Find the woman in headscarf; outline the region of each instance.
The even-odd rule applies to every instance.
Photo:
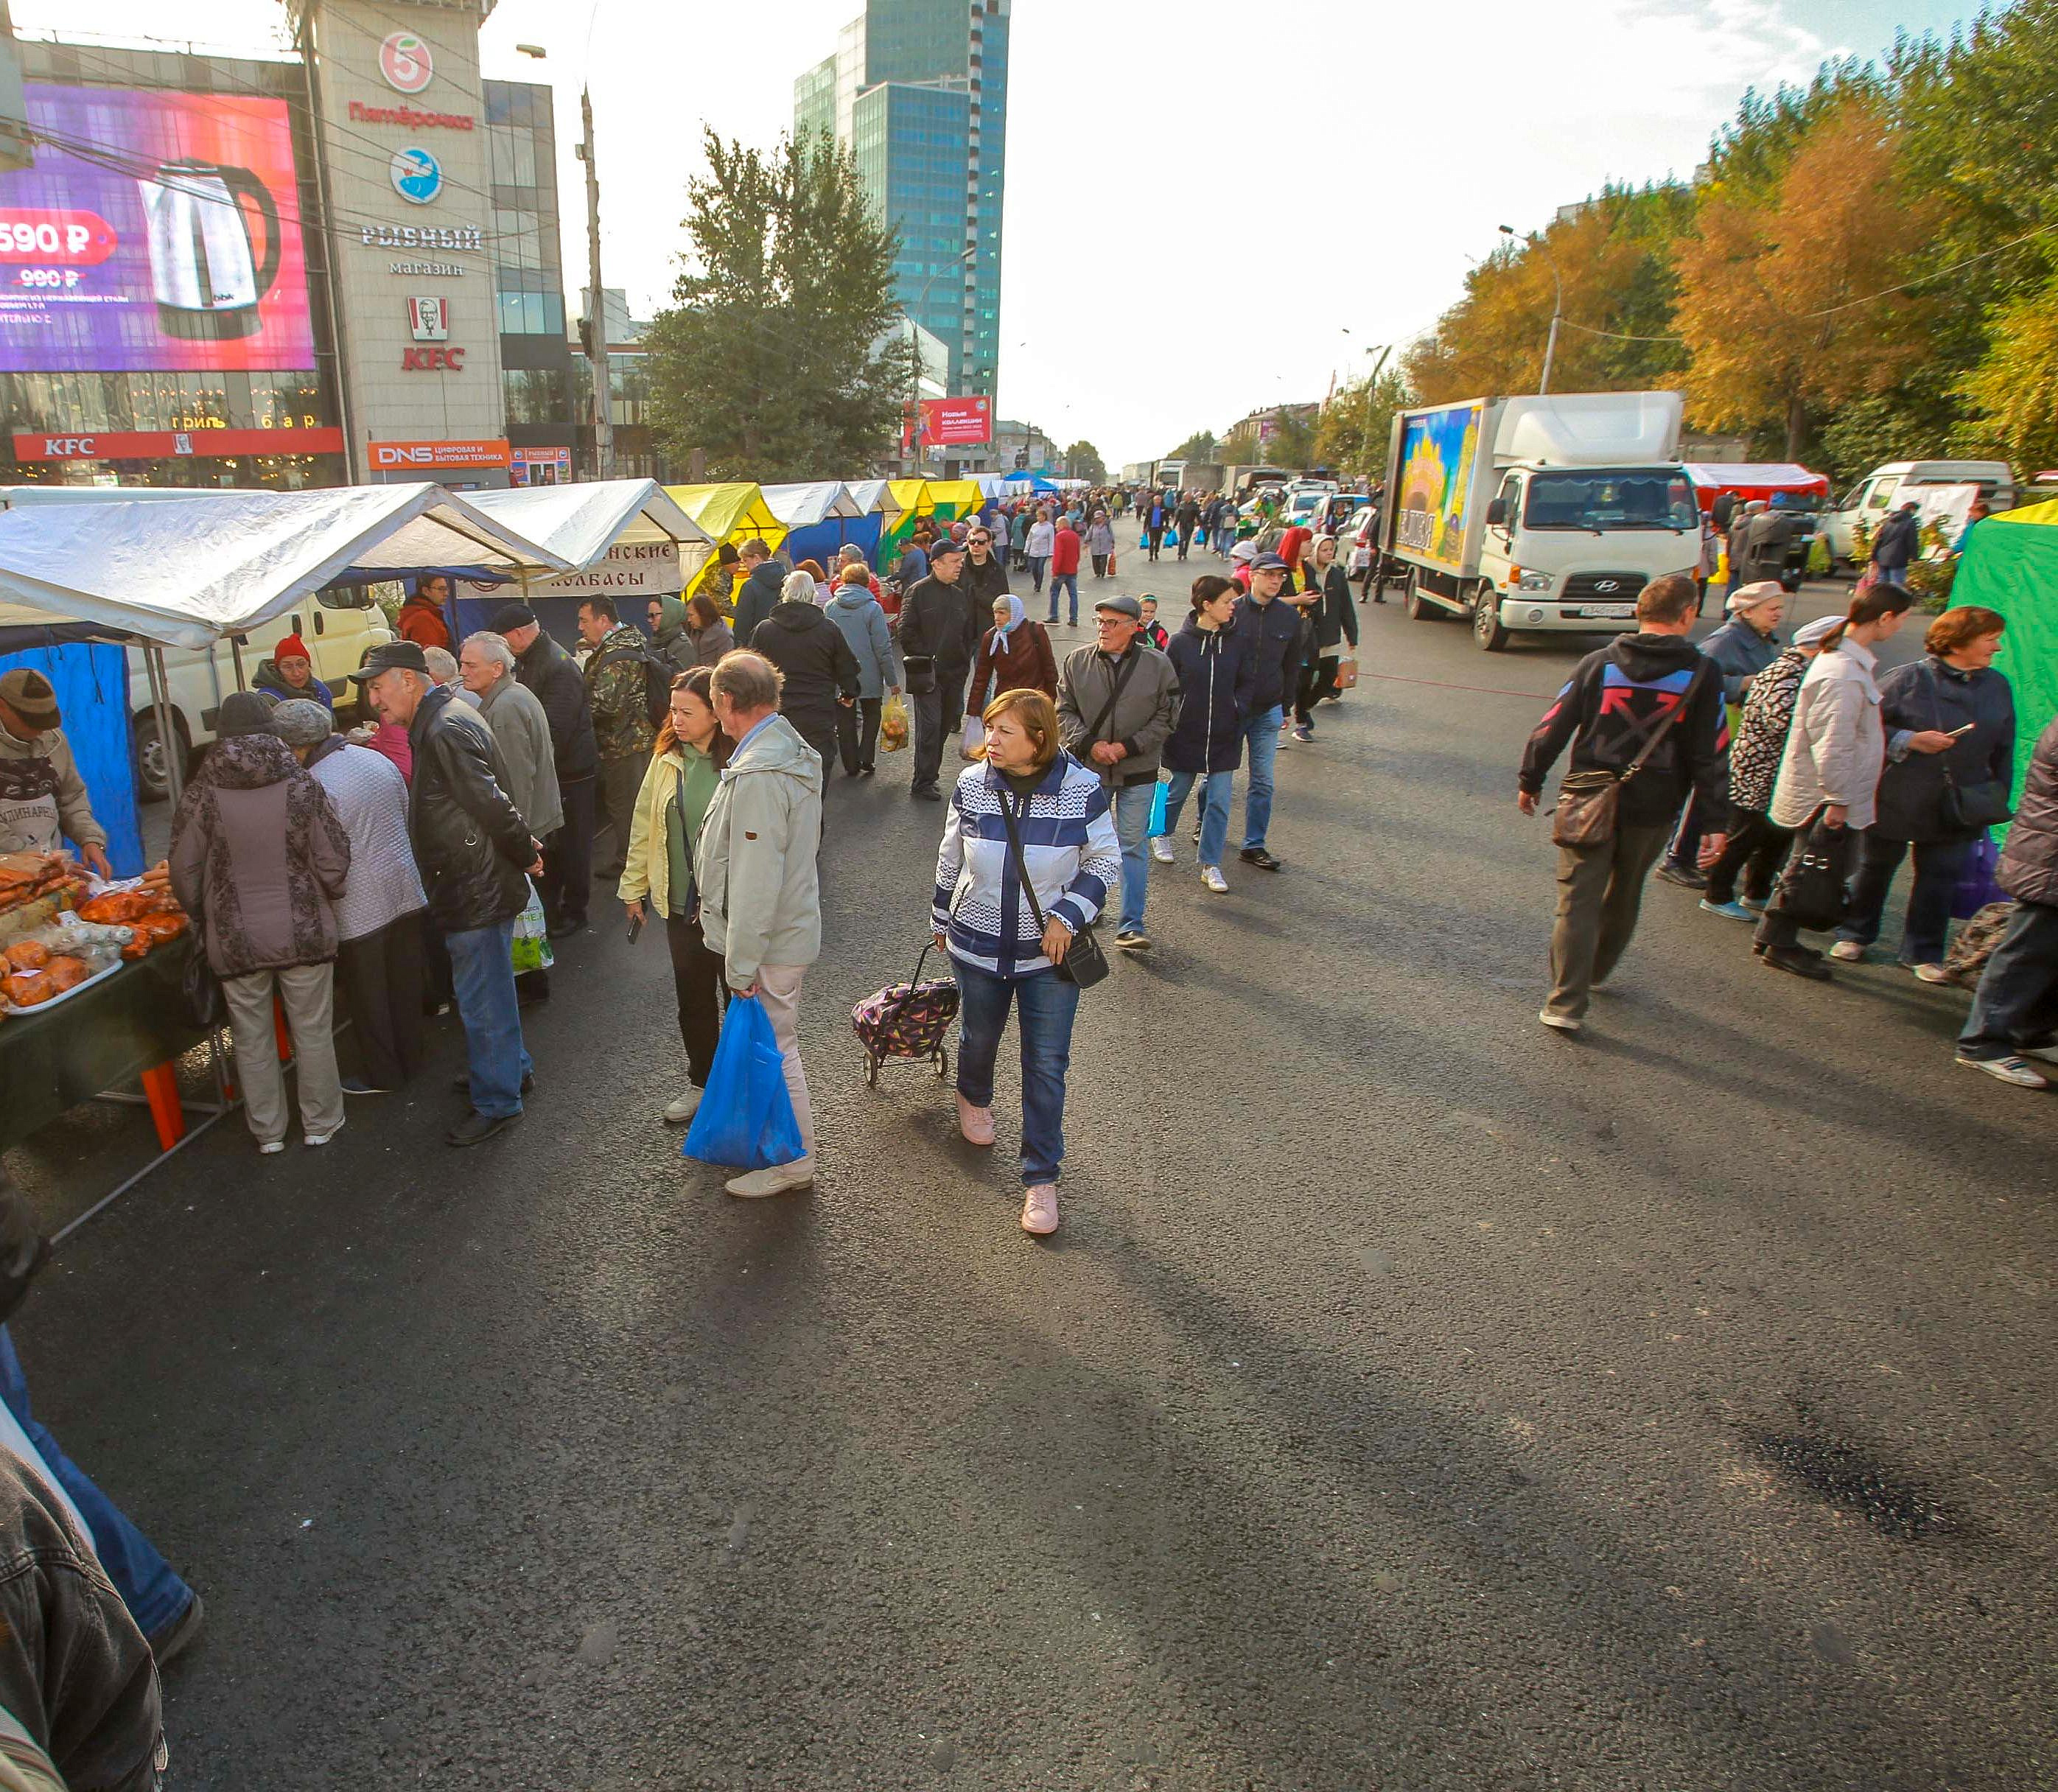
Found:
[[[975,660],[965,713],[971,718],[980,717],[987,705],[1006,691],[1035,689],[1056,700],[1057,669],[1051,643],[1043,624],[1026,619],[1022,600],[1011,594],[1002,594],[992,601],[993,627],[983,637]]]
[[[687,606],[675,594],[653,597],[647,609],[654,650],[657,657],[678,671],[690,670],[697,662],[693,640],[688,634]]]

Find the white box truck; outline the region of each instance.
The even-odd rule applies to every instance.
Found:
[[[1467,615],[1482,649],[1500,651],[1514,632],[1622,632],[1634,627],[1635,595],[1651,578],[1670,573],[1697,574],[1702,554],[1701,519],[1691,483],[1679,459],[1684,397],[1672,391],[1485,398],[1399,413],[1390,435],[1384,550],[1405,570],[1405,604],[1411,618]]]

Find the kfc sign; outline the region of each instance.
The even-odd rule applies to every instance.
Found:
[[[402,371],[437,371],[463,372],[467,350],[464,347],[433,346],[408,347],[403,349],[401,366]]]
[[[459,467],[497,467],[508,465],[511,449],[506,439],[463,441],[373,443],[370,445],[371,469],[376,471],[434,471]]]

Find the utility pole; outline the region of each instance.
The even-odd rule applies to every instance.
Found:
[[[1554,306],[1540,379],[1539,395],[1547,395],[1563,312],[1563,287],[1559,269],[1541,236],[1532,239],[1530,244],[1542,255],[1552,275],[1554,284]],[[1513,242],[1520,240],[1511,226],[1502,224],[1496,228]]]
[[[614,478],[614,453],[606,320],[602,286],[600,201],[590,88],[582,88],[583,138],[578,153],[585,165],[588,218],[589,284],[587,347],[594,399],[594,441],[597,476],[602,480]]]

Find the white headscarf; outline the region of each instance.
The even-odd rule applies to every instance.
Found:
[[[1001,594],[1009,607],[1009,619],[1005,626],[996,625],[995,631],[995,650],[996,654],[1007,652],[1011,631],[1023,622],[1025,616],[1024,607],[1020,599],[1011,594]]]

